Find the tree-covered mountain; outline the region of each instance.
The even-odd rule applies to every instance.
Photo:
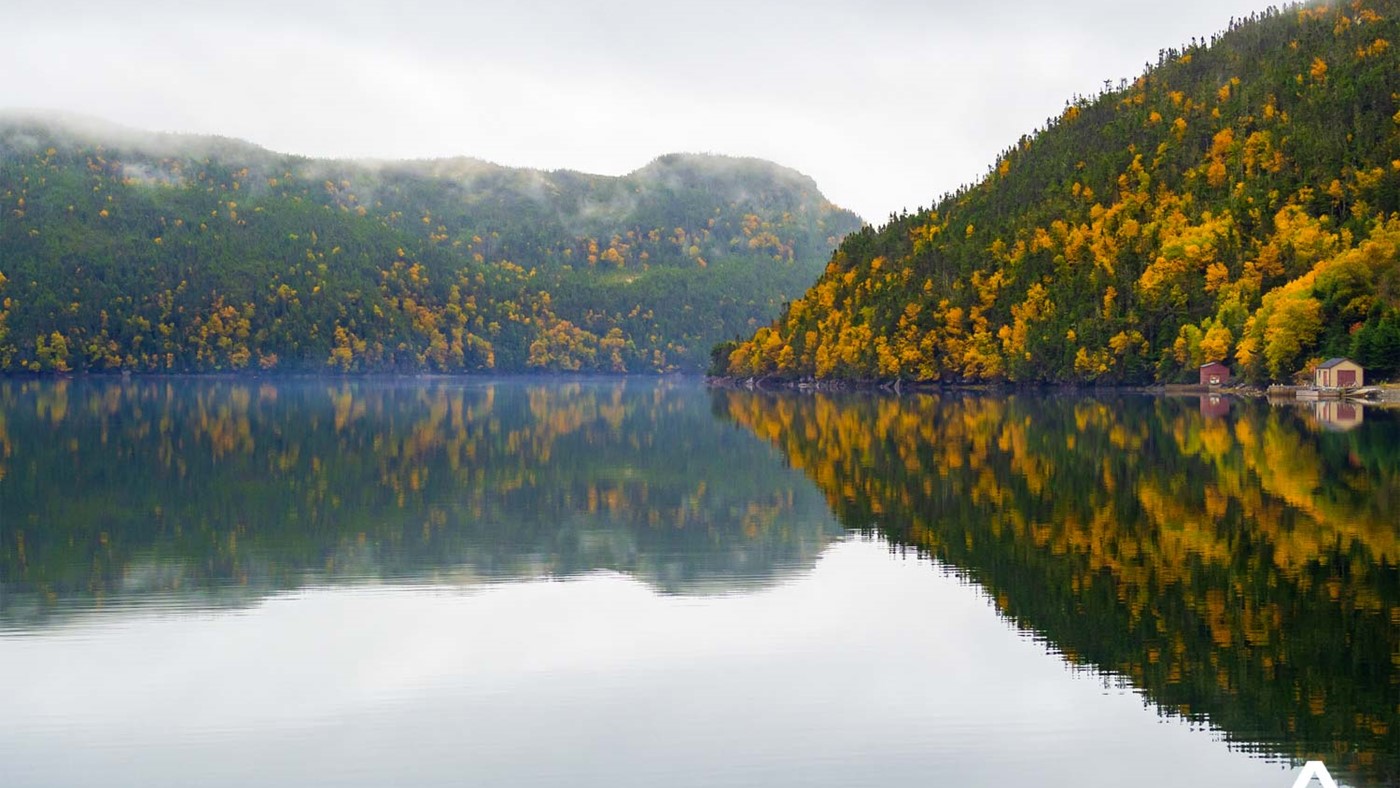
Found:
[[[736,375],[920,380],[1136,382],[1185,380],[1205,361],[1226,360],[1252,380],[1286,379],[1322,357],[1347,354],[1384,376],[1400,372],[1400,53],[1400,1],[1357,0],[1296,6],[1230,22],[1228,32],[1161,54],[1139,79],[1069,103],[1063,114],[1003,152],[981,183],[941,198],[933,207],[847,237],[818,283],[772,324],[743,341],[716,347],[714,371]]]
[[[698,155],[667,155],[624,177],[514,169],[470,159],[387,162],[329,161],[276,154],[237,140],[140,132],[83,120],[12,113],[0,120],[0,370],[93,370],[184,371],[253,369],[306,370],[589,370],[641,372],[701,369],[714,342],[753,330],[814,280],[838,239],[861,225],[858,217],[827,202],[809,178],[765,161]]]

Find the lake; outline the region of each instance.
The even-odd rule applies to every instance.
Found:
[[[824,395],[721,391],[684,381],[93,378],[0,382],[0,786],[1015,786],[1291,786],[1304,760],[1320,759],[1344,785],[1395,785],[1400,775],[1400,412],[1219,398],[1043,394]]]

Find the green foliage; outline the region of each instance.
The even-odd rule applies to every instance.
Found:
[[[819,282],[772,324],[731,350],[724,370],[731,374],[887,379],[1135,383],[1189,379],[1204,360],[1225,360],[1248,379],[1286,378],[1315,358],[1350,353],[1375,304],[1400,308],[1400,217],[1400,49],[1400,1],[1362,0],[1277,9],[1232,23],[1227,33],[1162,53],[1140,78],[1094,97],[1076,97],[1061,115],[1003,152],[982,182],[945,196],[932,209],[893,217],[884,228],[847,236]]]
[[[1375,374],[1394,377],[1400,374],[1400,309],[1383,309],[1378,305],[1373,311],[1371,318],[1354,334],[1351,355],[1356,361]]]
[[[468,159],[391,163],[317,161],[274,154],[233,140],[149,134],[14,115],[0,121],[0,370],[204,371],[253,369],[370,371],[581,370],[654,372],[702,370],[713,342],[752,330],[815,278],[824,255],[860,220],[825,201],[810,179],[767,162],[709,156],[666,156],[623,178],[511,169]]]

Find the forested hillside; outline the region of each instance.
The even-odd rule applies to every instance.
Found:
[[[826,202],[811,179],[765,161],[671,154],[623,177],[513,169],[469,159],[393,162],[324,161],[281,155],[230,139],[144,133],[85,121],[11,114],[0,122],[0,371],[206,371],[247,369],[375,371],[582,370],[645,372],[701,369],[718,340],[752,332],[813,281],[839,238],[860,226],[859,218]]]
[[[1350,355],[1382,377],[1400,374],[1400,51],[1400,1],[1358,0],[1286,8],[1230,23],[1228,32],[1161,53],[1140,78],[1070,102],[1063,114],[1003,152],[980,183],[938,200],[934,207],[846,238],[818,283],[775,322],[744,341],[716,347],[714,372],[746,376],[975,381],[1136,383],[1190,379],[1199,364],[1222,359],[1251,380],[1286,380],[1328,356]]]

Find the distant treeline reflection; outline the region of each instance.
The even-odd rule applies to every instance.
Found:
[[[312,583],[385,578],[453,582],[572,575],[603,569],[628,572],[668,592],[756,586],[809,566],[840,529],[810,482],[776,462],[771,449],[741,429],[716,427],[706,393],[698,387],[627,383],[285,380],[271,381],[113,379],[0,381],[0,621],[36,623],[58,611],[185,595],[189,604],[240,603],[271,591]]]
[[[1165,711],[1217,724],[1241,748],[1324,760],[1334,771],[1389,785],[1400,779],[1400,427],[1393,413],[1367,411],[1365,423],[1350,432],[1323,431],[1314,412],[1252,403],[1140,397],[1100,399],[1063,396],[789,396],[747,392],[718,392],[716,411],[769,440],[821,487],[845,526],[882,535],[935,557],[983,586],[1005,618],[1042,639],[1072,664],[1122,675]]]

